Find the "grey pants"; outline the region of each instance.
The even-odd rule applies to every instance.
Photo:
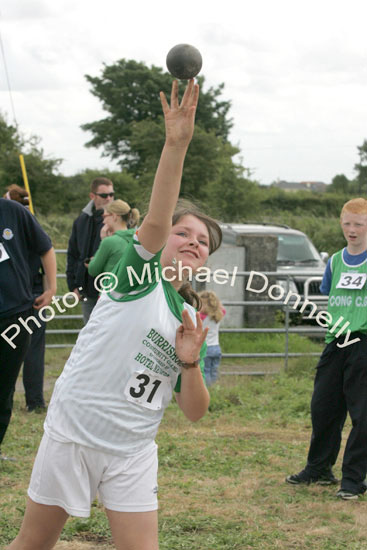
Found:
[[[92,311],[97,302],[98,298],[99,297],[83,297],[82,302],[82,310],[84,325],[86,325],[88,321]]]

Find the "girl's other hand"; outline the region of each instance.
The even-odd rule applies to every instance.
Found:
[[[199,357],[201,348],[207,335],[208,328],[203,330],[201,318],[198,312],[196,314],[196,327],[187,310],[182,311],[182,325],[177,329],[176,336],[175,350],[178,357],[183,363],[194,363]]]

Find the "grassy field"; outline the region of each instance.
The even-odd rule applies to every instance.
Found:
[[[266,377],[222,376],[211,392],[211,403],[209,413],[198,423],[191,425],[173,403],[168,407],[157,438],[160,459],[159,498],[160,550],[271,550],[276,549],[361,550],[366,548],[365,535],[366,500],[355,502],[338,501],[335,497],[336,488],[314,486],[298,488],[284,484],[285,475],[299,471],[304,464],[310,435],[309,403],[312,390],[314,359],[303,358],[291,361],[288,371]],[[24,512],[27,486],[36,450],[41,437],[44,414],[25,413],[24,396],[19,383],[15,398],[14,416],[5,441],[4,452],[17,458],[16,462],[0,463],[0,549],[4,550],[17,532]],[[99,504],[95,501],[90,519],[69,519],[56,550],[106,550],[112,548],[107,522]],[[47,350],[46,394],[49,400],[54,382],[61,370],[69,350]],[[334,472],[340,476],[340,460]],[[306,339],[302,346],[310,350]]]
[[[283,359],[228,359],[222,361],[222,373],[237,371],[268,371],[276,374],[258,377],[222,375],[219,382],[211,391],[210,411],[198,424],[189,424],[173,402],[167,410],[158,435],[160,466],[159,483],[160,550],[243,550],[248,549],[269,550],[274,548],[335,550],[347,548],[353,550],[364,549],[364,524],[365,502],[352,503],[338,502],[335,497],[335,488],[295,488],[284,484],[285,475],[298,471],[304,464],[310,433],[309,407],[315,358],[291,360],[288,371],[283,373]],[[0,462],[0,550],[4,550],[17,533],[25,509],[26,491],[35,454],[42,435],[43,415],[26,413],[20,382],[15,397],[14,415],[2,451],[16,458],[17,462]],[[73,519],[68,520],[56,550],[108,550],[112,548],[108,526],[102,509],[96,501],[89,520]],[[283,353],[285,348],[284,334],[263,335],[221,334],[222,351],[226,353]],[[70,353],[69,349],[47,349],[46,396],[49,401],[54,383]],[[321,352],[321,344],[296,335],[290,335],[290,352]],[[56,247],[65,248],[65,227],[53,226],[50,221],[48,230],[53,233]],[[46,328],[81,328],[81,320],[52,320]],[[48,335],[48,343],[73,343],[75,334],[63,335]],[[67,291],[65,279],[59,279],[58,294],[63,296]],[[58,255],[59,273],[65,272],[65,255]],[[80,315],[80,305],[66,312]],[[341,473],[339,464],[336,473]]]

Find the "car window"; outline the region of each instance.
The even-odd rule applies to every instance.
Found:
[[[300,235],[288,235],[282,234],[278,236],[278,247],[277,260],[278,262],[287,261],[300,261],[304,262],[310,260],[320,260],[319,254],[311,242],[307,238],[306,236]]]

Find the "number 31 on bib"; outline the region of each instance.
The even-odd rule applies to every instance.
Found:
[[[152,410],[161,410],[163,400],[170,400],[171,396],[171,385],[168,379],[154,374],[150,371],[146,370],[143,372],[134,372],[130,378],[125,389],[124,393],[128,401]]]
[[[353,290],[353,289],[360,290],[364,287],[367,277],[367,273],[342,273],[339,281],[337,284],[336,288],[348,289]]]

